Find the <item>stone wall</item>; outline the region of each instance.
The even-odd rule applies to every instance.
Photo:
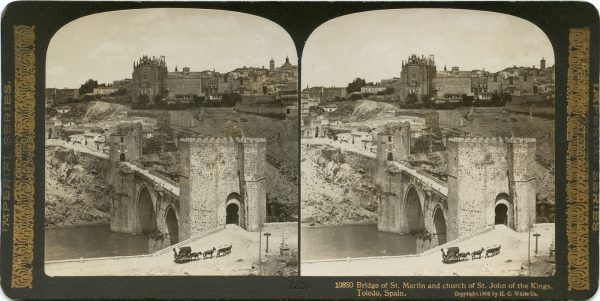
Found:
[[[439,118],[439,125],[446,126],[456,127],[460,127],[464,126],[464,119],[461,113],[457,111],[443,110],[438,110]]]
[[[240,138],[194,139],[180,139],[180,169],[181,173],[180,182],[180,239],[186,239],[191,236],[203,233],[211,229],[226,224],[226,205],[228,200],[235,198],[241,208],[239,212],[246,216],[240,216],[240,226],[250,231],[254,231],[261,227],[266,218],[266,184],[264,173],[266,162],[266,139]]]
[[[135,123],[127,123],[118,125],[116,132],[109,136],[109,157],[111,161],[121,161],[122,156],[127,161],[134,162],[139,160],[142,156],[143,134],[143,128],[142,123],[139,122]]]
[[[474,95],[471,91],[471,78],[469,77],[448,76],[442,77],[438,76],[432,80],[436,90],[436,97],[441,98],[446,94],[463,95],[463,94],[470,95]]]
[[[183,110],[179,111],[168,111],[169,121],[169,125],[172,126],[184,128],[191,128],[197,126],[197,122],[196,115],[199,113],[198,110]]]
[[[504,199],[508,208],[508,226],[518,231],[525,231],[530,223],[535,221],[535,177],[533,173],[533,167],[535,159],[535,140],[527,138],[490,139],[486,138],[451,138],[448,142],[448,220],[452,221],[448,228],[448,239],[452,240],[475,232],[483,228],[493,226],[495,222],[495,209],[498,203]]]

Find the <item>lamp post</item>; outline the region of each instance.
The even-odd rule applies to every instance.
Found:
[[[535,244],[535,253],[537,256],[538,250],[538,240],[539,236],[540,236],[542,235],[538,233],[534,233],[533,235],[535,238],[536,239]]]
[[[270,252],[269,251],[269,236],[271,236],[271,233],[270,232],[266,232],[263,234],[266,238],[266,253]]]
[[[259,275],[262,275],[262,253],[262,227],[259,227],[259,260],[258,264],[259,268]]]

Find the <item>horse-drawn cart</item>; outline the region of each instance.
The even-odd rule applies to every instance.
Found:
[[[454,263],[460,261],[460,259],[458,255],[460,251],[458,247],[450,247],[449,249],[448,247],[446,252],[444,252],[444,249],[441,249],[442,253],[442,262],[447,264]]]
[[[180,247],[178,252],[174,249],[173,248],[174,254],[174,262],[177,263],[185,263],[190,261],[199,259],[199,257],[198,253],[192,252],[191,247],[187,246],[185,247]]]

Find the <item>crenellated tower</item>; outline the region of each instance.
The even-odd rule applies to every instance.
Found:
[[[381,132],[377,134],[376,142],[377,144],[377,157],[379,162],[388,161],[402,161],[407,160],[410,154],[410,147],[411,143],[410,138],[410,123],[406,122],[391,124],[386,125]]]
[[[119,124],[115,132],[110,135],[109,157],[112,162],[121,161],[127,161],[134,162],[139,160],[142,156],[143,134],[143,130],[142,123],[138,122],[139,123],[129,123]]]
[[[419,101],[423,95],[435,95],[435,89],[433,84],[433,80],[436,76],[436,66],[433,54],[428,57],[421,55],[420,57],[414,54],[402,61],[402,64],[400,78],[400,93],[401,101],[407,101],[408,94],[414,94]]]
[[[133,68],[131,84],[131,95],[135,101],[139,96],[143,95],[148,96],[150,100],[157,96],[165,96],[165,81],[168,76],[168,72],[165,58],[164,56],[156,57],[142,56],[139,60],[133,63]]]
[[[185,239],[205,232],[216,227],[228,224],[236,224],[249,231],[257,231],[264,223],[266,219],[266,180],[265,176],[266,160],[266,138],[227,138],[188,138],[180,139],[178,144],[180,159],[180,239]]]
[[[532,138],[464,138],[457,137],[449,139],[447,144],[448,158],[448,222],[448,241],[471,234],[496,224],[504,224],[519,232],[526,231],[531,224],[535,222],[535,166],[536,140]]]

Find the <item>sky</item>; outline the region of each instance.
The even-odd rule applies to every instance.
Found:
[[[227,72],[239,67],[248,66],[269,68],[269,59],[274,58],[276,66],[280,66],[288,55],[292,64],[297,64],[297,54],[295,46],[289,34],[278,25],[266,19],[252,15],[219,10],[158,8],[131,10],[103,13],[83,17],[67,24],[57,32],[50,42],[47,53],[46,86],[58,88],[77,88],[88,79],[96,79],[100,83],[110,83],[114,80],[131,78],[133,62],[143,55],[158,56],[165,55],[169,71],[174,71],[175,67],[190,67],[191,71],[214,70],[221,72]]]
[[[446,9],[396,9],[360,13],[344,16],[328,21],[313,31],[306,43],[302,55],[302,86],[345,86],[356,77],[365,78],[367,82],[400,76],[402,60],[406,60],[411,54],[434,56],[438,70],[443,70],[445,64],[449,70],[453,66],[458,66],[462,70],[483,69],[495,72],[514,65],[539,67],[542,56],[546,59],[546,66],[552,66],[554,62],[554,53],[550,42],[542,30],[529,21],[508,15],[481,11]]]

